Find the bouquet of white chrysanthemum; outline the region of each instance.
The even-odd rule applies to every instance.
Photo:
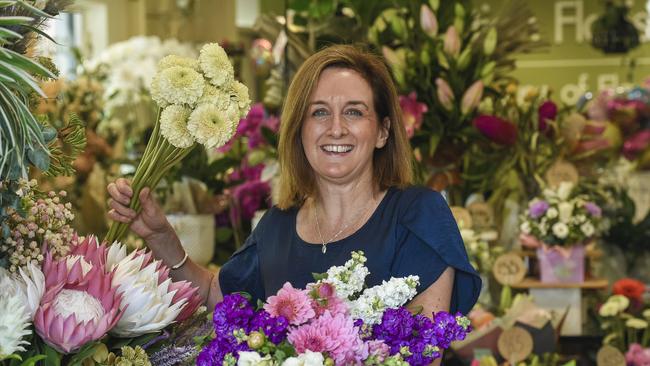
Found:
[[[209,149],[221,147],[234,136],[240,119],[248,113],[250,102],[247,87],[234,79],[234,71],[226,53],[217,43],[204,45],[201,50],[198,60],[174,55],[164,57],[159,63],[151,84],[151,97],[159,106],[159,116],[141,161],[136,170],[132,183],[134,195],[129,207],[137,211],[141,208],[137,193],[144,187],[154,188],[169,169],[182,160],[197,142]],[[128,228],[127,224],[113,222],[105,240],[112,242],[123,237]]]

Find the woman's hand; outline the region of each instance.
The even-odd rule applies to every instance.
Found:
[[[131,230],[144,239],[149,245],[161,243],[175,237],[173,229],[167,220],[163,211],[152,196],[149,188],[143,188],[140,192],[139,196],[142,209],[139,215],[132,209],[128,207],[133,195],[133,191],[128,180],[119,177],[115,182],[108,184],[107,189],[110,196],[109,203],[111,209],[108,213],[109,217],[114,220],[120,222],[130,224]]]

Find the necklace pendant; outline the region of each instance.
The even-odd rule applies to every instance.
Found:
[[[325,254],[327,250],[326,248],[326,244],[323,244],[322,247],[322,253]]]

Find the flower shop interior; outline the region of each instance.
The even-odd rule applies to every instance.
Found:
[[[445,365],[650,366],[650,0],[5,0],[0,2],[0,365]],[[347,43],[381,58],[395,85],[399,109],[412,163],[413,183],[441,193],[455,220],[468,260],[482,281],[476,303],[465,313],[425,313],[406,305],[416,295],[417,277],[393,278],[371,288],[364,285],[366,253],[354,251],[301,290],[288,283],[265,301],[240,292],[206,303],[210,291],[177,274],[193,262],[211,282],[234,253],[242,252],[252,231],[281,195],[280,139],[288,87],[303,63],[323,48]],[[152,207],[141,193],[147,186],[176,234],[186,255],[181,262],[157,257],[134,227],[109,217],[116,207],[108,187],[122,177],[129,180],[134,198],[122,203],[132,211],[147,213]]]

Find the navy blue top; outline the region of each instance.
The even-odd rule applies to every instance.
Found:
[[[423,187],[411,187],[403,190],[390,188],[373,214],[363,226],[351,235],[338,241],[327,244],[327,251],[323,255],[321,246],[305,242],[298,235],[296,229],[297,208],[282,210],[274,207],[265,214],[243,246],[221,268],[219,278],[221,289],[224,294],[240,291],[250,293],[255,301],[275,294],[287,280],[296,288],[304,288],[306,284],[314,281],[311,273],[322,273],[332,266],[344,264],[350,257],[351,251],[362,250],[365,254],[370,275],[366,279],[366,284],[371,287],[391,278],[418,275],[420,279],[418,294],[435,282],[447,267],[455,268],[455,278],[452,292],[450,311],[468,313],[477,300],[481,287],[480,277],[469,262],[464,245],[455,221],[446,202],[439,193]]]

